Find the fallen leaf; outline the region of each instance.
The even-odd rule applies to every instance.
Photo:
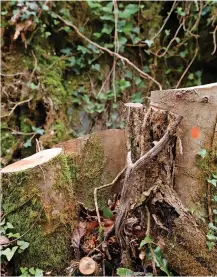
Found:
[[[87,233],[92,233],[93,230],[97,227],[98,227],[98,222],[94,221],[91,221],[86,223],[87,224],[86,229]]]
[[[16,24],[16,28],[15,33],[13,39],[14,40],[16,40],[19,36],[22,31],[25,31],[23,32],[27,31],[27,29],[31,26],[32,22],[32,20],[26,20],[26,21]]]

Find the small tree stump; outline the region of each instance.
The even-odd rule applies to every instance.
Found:
[[[71,259],[70,254],[70,240],[71,230],[77,221],[76,203],[75,196],[73,192],[70,169],[67,163],[67,158],[61,152],[61,147],[42,151],[8,166],[0,170],[3,177],[3,200],[2,207],[7,220],[13,225],[16,231],[21,235],[25,234],[24,239],[30,243],[28,249],[21,254],[20,261],[17,266],[36,267],[46,270],[52,270],[53,274],[63,273],[66,266]],[[46,252],[46,258],[43,257]]]

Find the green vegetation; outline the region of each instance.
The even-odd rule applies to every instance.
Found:
[[[209,250],[210,250],[216,245],[217,239],[217,169],[216,165],[217,159],[217,151],[215,154],[215,150],[211,151],[212,150],[209,151],[205,149],[201,149],[199,153],[198,154],[201,158],[198,162],[199,167],[203,170],[204,176],[205,179],[208,184],[208,190],[207,194],[208,200],[208,204],[209,220],[207,238],[207,245]]]
[[[118,1],[115,7],[113,1],[88,1],[84,2],[70,1],[49,2],[45,3],[37,1],[7,1],[2,3],[2,18],[3,38],[2,42],[3,58],[2,69],[3,97],[2,95],[3,111],[2,163],[5,165],[17,158],[24,157],[35,152],[35,138],[40,139],[45,148],[72,137],[81,135],[97,128],[124,128],[123,122],[121,121],[119,103],[129,101],[147,103],[150,90],[159,89],[149,78],[144,78],[133,68],[125,63],[120,58],[115,59],[107,53],[83,39],[69,26],[60,20],[59,16],[75,25],[84,36],[97,44],[126,57],[136,65],[142,71],[158,81],[164,89],[179,86],[192,86],[217,80],[211,69],[213,63],[216,59],[212,34],[216,20],[217,9],[214,1],[204,2],[192,2],[186,3],[134,1],[130,2]],[[34,133],[33,127],[45,131]],[[10,110],[17,105],[9,117]],[[13,36],[14,42],[8,38]]]

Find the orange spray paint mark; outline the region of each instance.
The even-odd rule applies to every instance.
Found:
[[[196,126],[192,128],[191,131],[191,136],[193,139],[197,139],[200,135],[200,130],[198,126]]]

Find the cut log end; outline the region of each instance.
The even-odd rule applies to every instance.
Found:
[[[94,274],[97,270],[97,265],[96,263],[92,258],[88,257],[84,257],[80,260],[79,267],[79,271],[84,275],[89,275]]]
[[[137,108],[143,108],[143,104],[139,103],[126,103],[124,104],[126,107]]]
[[[62,152],[62,148],[55,148],[51,149],[47,149],[39,152],[33,155],[16,162],[7,166],[0,171],[2,173],[11,173],[23,171],[43,164],[46,163],[52,159],[57,156]]]

